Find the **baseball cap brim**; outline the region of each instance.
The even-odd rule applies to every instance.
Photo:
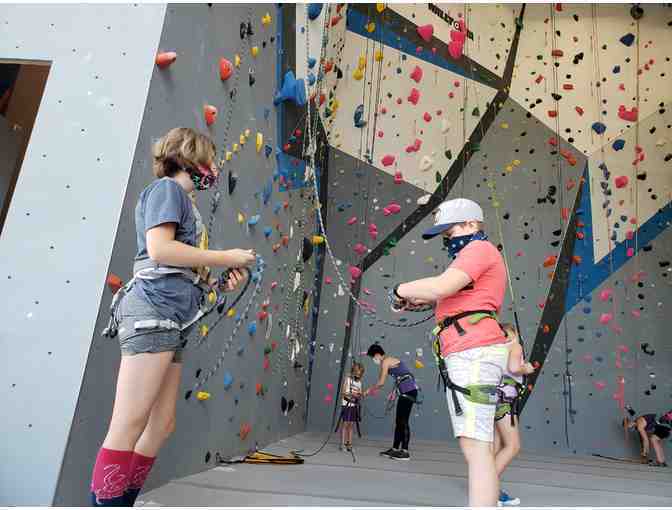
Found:
[[[426,240],[431,239],[440,234],[447,229],[455,223],[449,223],[436,225],[426,230],[422,235],[422,238]]]

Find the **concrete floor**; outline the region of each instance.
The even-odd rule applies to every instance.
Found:
[[[396,461],[379,456],[379,452],[389,447],[389,441],[368,439],[355,441],[356,464],[349,453],[339,451],[333,438],[318,456],[307,458],[304,465],[293,466],[240,464],[220,467],[175,481],[140,496],[136,506],[384,506],[461,506],[467,505],[466,486],[466,465],[455,443],[413,441],[410,461]],[[582,456],[546,456],[527,451],[514,461],[504,475],[503,489],[520,498],[523,506],[672,506],[672,468],[659,468]],[[327,437],[305,432],[274,444],[263,450],[272,453],[285,454],[292,449],[303,449],[307,452],[315,451]]]

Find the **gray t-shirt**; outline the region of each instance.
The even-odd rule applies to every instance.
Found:
[[[138,251],[135,260],[149,259],[146,243],[146,231],[164,223],[176,223],[175,239],[191,246],[198,246],[197,228],[192,203],[186,191],[172,179],[164,178],[155,181],[144,189],[139,198],[135,211],[135,219]],[[198,311],[202,291],[190,281],[181,276],[168,276],[154,280],[136,280],[136,288],[140,295],[148,301],[162,317],[182,323],[192,319]]]

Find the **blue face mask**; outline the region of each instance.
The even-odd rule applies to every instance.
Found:
[[[449,255],[454,259],[460,251],[470,242],[476,240],[487,240],[487,235],[482,231],[478,231],[471,234],[461,236],[457,236],[452,238],[443,237],[443,242],[444,246],[448,249]]]

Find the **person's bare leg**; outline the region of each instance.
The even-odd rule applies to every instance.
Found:
[[[161,386],[173,358],[174,352],[163,352],[161,353],[146,353],[127,356],[122,356],[120,366],[112,417],[107,434],[102,446],[107,449],[128,451],[133,450],[147,424],[152,409],[161,390]]]
[[[474,507],[494,507],[497,503],[499,491],[499,485],[495,465],[495,459],[491,442],[482,441],[465,437],[459,437],[459,443],[468,465],[469,506]]]
[[[510,463],[518,454],[521,448],[519,429],[517,421],[517,417],[513,418],[516,420],[516,427],[512,426],[510,416],[506,416],[495,423],[495,436],[499,435],[502,443],[502,448],[495,454],[495,464],[497,475],[499,478]]]
[[[502,439],[498,429],[497,426],[498,421],[495,421],[494,437],[493,448],[493,454],[495,455],[500,451],[503,446]]]
[[[646,421],[642,418],[639,418],[636,423],[636,426],[640,436],[642,448],[640,456],[648,458],[649,452],[649,441],[648,434],[645,429],[646,425]]]
[[[175,429],[175,416],[177,399],[181,377],[182,367],[182,363],[171,363],[165,375],[158,398],[152,408],[150,416],[146,426],[142,434],[135,445],[134,451],[148,457],[156,457],[161,447]]]
[[[665,463],[665,457],[662,442],[657,436],[653,435],[651,437],[651,444],[654,450],[656,457],[658,463]]]

